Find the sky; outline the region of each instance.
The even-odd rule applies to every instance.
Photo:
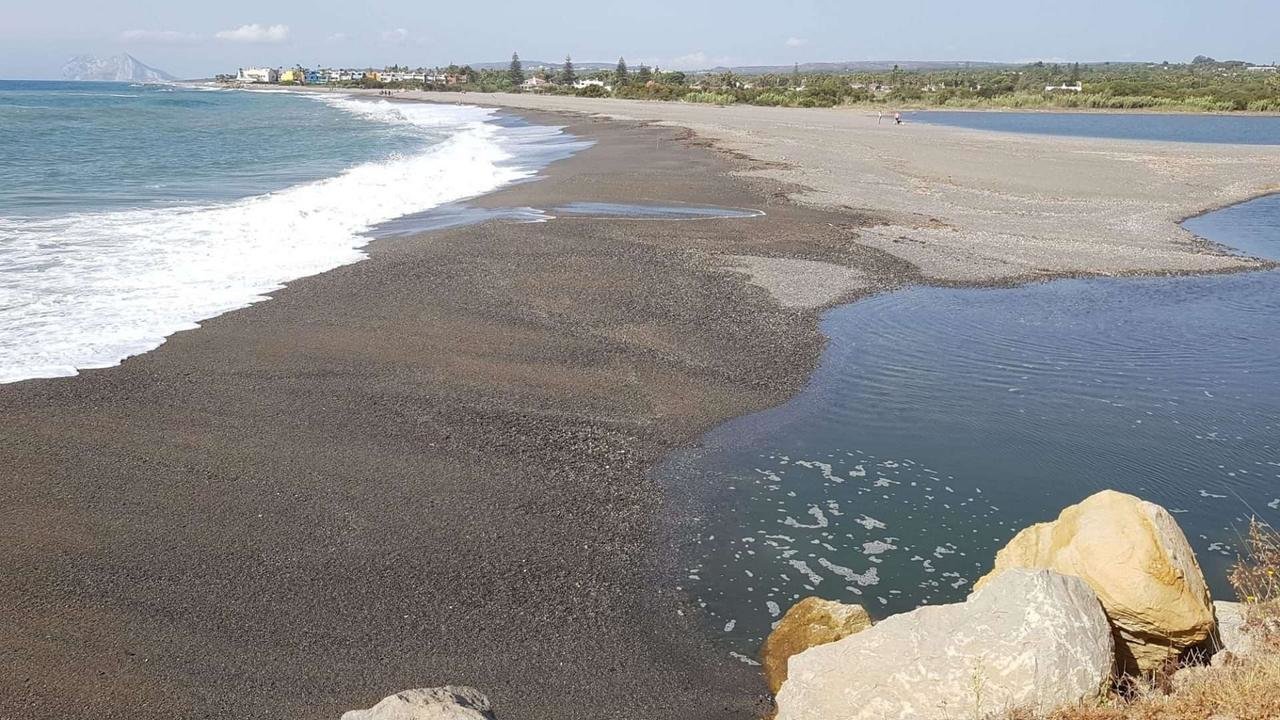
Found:
[[[876,0],[704,0],[648,0],[620,4],[597,0],[443,2],[428,0],[209,0],[201,3],[190,0],[58,0],[50,4],[29,0],[0,0],[0,79],[58,78],[62,64],[72,55],[130,53],[143,62],[184,78],[206,77],[248,66],[381,66],[391,64],[427,66],[503,61],[516,51],[527,60],[560,62],[568,54],[580,61],[617,61],[688,70],[715,66],[863,60],[1078,61],[1187,61],[1197,54],[1262,63],[1280,62],[1280,0],[1077,0],[1073,2],[1034,0]]]

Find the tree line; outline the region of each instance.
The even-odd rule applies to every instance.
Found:
[[[804,73],[797,64],[791,71],[747,76],[731,72],[664,72],[642,65],[632,69],[622,57],[612,70],[579,71],[569,55],[559,67],[540,67],[529,73],[515,52],[505,71],[452,66],[444,72],[462,81],[430,88],[484,92],[525,91],[605,97],[806,107],[866,104],[904,108],[955,107],[1161,109],[1205,111],[1280,111],[1280,71],[1249,70],[1244,63],[1218,61],[1201,56],[1189,63],[1034,63],[1018,66],[963,68],[948,70],[908,70],[898,67],[878,72]],[[536,87],[525,87],[528,79],[537,77]]]

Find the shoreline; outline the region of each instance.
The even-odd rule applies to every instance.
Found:
[[[1269,264],[1228,252],[1180,227],[1187,218],[1280,191],[1280,146],[1216,145],[986,132],[935,125],[881,126],[861,115],[813,109],[706,107],[628,101],[494,94],[487,105],[599,115],[686,128],[728,155],[754,158],[768,168],[750,174],[808,188],[792,199],[801,204],[824,209],[876,208],[891,224],[862,234],[858,241],[889,252],[919,267],[928,281],[946,283],[988,280],[1021,281],[1046,277],[1115,276],[1266,268]],[[449,102],[450,93],[401,93],[403,98]]]
[[[888,219],[849,207],[827,208],[794,202],[790,198],[813,189],[775,175],[772,160],[753,160],[695,131],[635,118],[607,121],[586,116],[515,109],[516,114],[571,122],[570,131],[597,139],[597,145],[544,170],[538,181],[509,186],[470,201],[476,207],[536,206],[591,197],[676,202],[696,196],[720,207],[768,207],[766,218],[706,219],[694,224],[563,216],[539,228],[489,221],[481,224],[371,241],[361,262],[290,282],[268,302],[203,321],[206,327],[172,336],[158,350],[126,360],[119,368],[85,371],[80,377],[26,381],[0,388],[0,417],[11,420],[17,415],[37,425],[13,443],[20,468],[61,477],[60,489],[94,494],[66,477],[85,452],[112,457],[121,451],[82,447],[74,423],[68,431],[56,427],[57,420],[37,417],[45,400],[65,409],[74,418],[90,397],[114,406],[120,395],[145,396],[158,377],[167,389],[190,367],[222,367],[218,381],[233,382],[240,372],[261,373],[262,389],[336,388],[324,376],[337,372],[366,383],[370,380],[346,356],[372,361],[379,347],[396,355],[387,376],[376,379],[371,397],[408,390],[403,373],[426,379],[430,392],[403,395],[431,403],[446,397],[454,416],[436,419],[476,433],[476,413],[484,417],[478,437],[494,441],[519,427],[517,461],[495,463],[507,472],[529,473],[528,453],[546,445],[560,447],[567,417],[589,449],[599,444],[621,451],[628,472],[620,476],[608,471],[619,456],[594,457],[586,464],[614,483],[604,491],[613,500],[629,482],[643,487],[658,463],[721,422],[782,403],[807,381],[825,343],[817,324],[823,309],[906,284],[988,287],[1062,278],[1230,272],[1274,267],[1274,263],[1246,263],[1210,269],[1108,271],[1104,274],[1055,274],[956,279],[925,276],[904,256],[859,242],[862,233]],[[493,664],[513,663],[520,667],[505,681],[485,681],[485,662],[494,648],[481,645],[469,652],[437,644],[462,671],[423,677],[406,674],[403,666],[422,659],[406,656],[375,674],[367,664],[345,663],[350,675],[330,674],[330,686],[320,687],[300,679],[301,664],[277,675],[317,693],[306,704],[283,708],[281,697],[232,698],[233,706],[215,706],[206,692],[189,693],[193,711],[255,713],[275,702],[285,718],[362,706],[400,687],[451,682],[476,684],[496,700],[503,717],[596,717],[608,707],[628,717],[686,717],[693,707],[706,708],[698,717],[755,717],[769,705],[751,668],[719,655],[702,634],[694,609],[677,589],[672,563],[681,541],[676,531],[696,517],[662,517],[680,503],[691,509],[688,496],[672,504],[677,489],[648,486],[624,502],[616,521],[643,527],[649,538],[647,575],[660,589],[640,601],[620,591],[627,584],[611,574],[600,590],[616,601],[598,603],[590,617],[573,619],[607,635],[605,639],[562,636],[560,648],[545,648],[546,636],[522,649],[537,660],[502,647]],[[786,291],[776,277],[750,284],[740,278],[753,269],[732,269],[742,256],[766,260],[765,267],[783,275],[800,272],[787,262],[816,262],[859,271],[864,284],[837,290],[822,303],[787,308],[781,301]],[[352,333],[330,319],[341,317],[343,300],[364,304],[373,315],[352,317],[385,329],[412,327],[411,333],[438,334],[429,346],[454,356],[427,360],[433,370],[423,373],[423,359],[379,333]],[[598,270],[621,287],[625,304],[613,297],[619,289],[598,287],[590,273],[569,273],[553,252],[509,255],[513,240],[573,248],[575,262]],[[690,313],[689,308],[666,302],[639,327],[628,321],[652,292],[717,302],[721,313]],[[585,644],[593,662],[616,663],[626,677],[581,679],[582,667],[569,667]],[[542,508],[547,498],[529,496],[492,518],[474,519],[464,527],[481,533],[494,519],[525,526],[511,510],[527,513],[530,506]],[[648,634],[638,644],[622,641],[617,627],[596,627],[619,607]],[[292,378],[275,364],[289,359],[290,340],[300,340],[304,353],[317,351],[315,366]],[[430,303],[436,296],[481,325],[480,355],[469,349],[471,331]],[[380,303],[360,299],[359,291],[384,285],[378,273],[388,269],[404,272],[397,288]],[[392,489],[392,497],[416,495],[408,475],[354,504],[363,507],[383,505],[382,490]],[[441,262],[455,267],[439,278],[446,287],[432,287],[426,299],[409,292]],[[598,493],[577,480],[556,495],[566,507]],[[434,254],[428,246],[445,242],[469,262],[479,263],[498,275],[472,273],[455,256]],[[643,293],[625,291],[631,271],[661,269]],[[508,294],[498,312],[464,293],[470,290],[490,299],[495,280]],[[294,502],[314,506],[318,487],[296,478]],[[28,451],[50,440],[65,453],[63,464]],[[546,466],[550,469],[581,464],[576,443]],[[548,588],[549,596],[571,604],[582,600],[581,588]],[[564,695],[535,697],[530,687],[559,692],[570,678],[584,686]],[[594,532],[578,532],[563,549],[582,539],[592,542],[612,536],[599,525]],[[620,359],[632,374],[626,388],[610,387]],[[135,448],[134,472],[151,464],[153,449]],[[526,643],[527,631],[509,628],[493,640]],[[129,635],[140,618],[111,621],[107,614],[104,623]],[[396,315],[411,307],[427,311],[418,324],[406,323]],[[21,478],[0,479],[0,489],[12,496],[24,487]],[[194,421],[196,437],[217,421],[216,412]],[[734,343],[718,337],[727,316],[735,321]],[[527,619],[527,608],[503,606],[498,615]],[[522,397],[515,403],[492,392],[491,381]],[[235,344],[246,340],[269,355],[256,359]],[[621,250],[600,266],[598,243]],[[451,451],[483,464],[473,447],[453,447]],[[183,680],[183,673],[161,671],[161,686]],[[724,353],[743,355],[742,343],[768,357],[724,357]],[[320,438],[304,425],[292,429],[313,444]],[[649,655],[642,662],[617,656],[623,649]],[[231,356],[229,365],[202,356],[210,351]],[[491,609],[482,605],[459,617],[485,616]],[[224,666],[224,679],[243,682],[245,677]],[[15,405],[4,393],[17,386],[23,399]],[[504,304],[517,297],[537,299],[534,305]],[[559,560],[534,551],[535,559],[560,566]],[[335,639],[361,628],[331,628]],[[149,427],[149,432],[164,441],[165,427]],[[477,244],[497,255],[480,260]],[[429,493],[419,499],[433,507],[440,501]],[[507,549],[523,553],[528,537]],[[98,422],[112,415],[95,406]],[[235,658],[243,651],[228,647],[225,657]],[[281,406],[304,407],[279,396]],[[437,472],[460,473],[444,463]],[[88,438],[114,442],[95,431]],[[0,692],[0,711],[11,700]],[[202,413],[222,405],[196,405]],[[134,486],[125,472],[116,481]],[[498,573],[515,570],[497,561]],[[254,673],[262,683],[271,679],[268,673]],[[241,393],[235,403],[255,402]],[[272,644],[277,638],[262,636],[257,641]],[[527,358],[526,342],[538,348]],[[225,553],[220,541],[208,549]],[[257,465],[269,457],[254,452]],[[576,514],[574,508],[545,511]],[[334,599],[353,594],[330,591]],[[541,369],[552,358],[554,370]],[[488,487],[501,493],[505,483]],[[220,392],[215,381],[206,391]],[[647,261],[635,265],[637,252]],[[261,419],[279,423],[280,415]],[[654,628],[667,621],[676,627]]]
[[[895,105],[875,103],[856,103],[820,109],[853,112],[864,110],[868,113],[880,111],[927,112],[1053,113],[1082,114],[1173,115],[1237,117],[1280,117],[1280,111],[1234,110],[1230,111],[1212,110],[1164,109],[1150,107],[1129,109],[1117,108],[1027,107],[997,106],[988,107],[974,106],[959,107],[916,105],[909,104]],[[287,90],[303,92],[377,92],[360,88],[345,88],[322,86],[289,86]],[[252,86],[226,86],[207,80],[180,81],[180,84],[223,89],[254,90]],[[457,91],[426,91],[390,88],[393,93],[420,92],[433,92],[439,94],[454,94],[462,96],[480,96],[505,93],[493,93]],[[647,102],[657,104],[698,104],[674,100],[646,100],[626,99],[630,101]],[[766,108],[773,106],[743,104],[743,106]],[[814,108],[783,108],[793,110]]]
[[[0,388],[0,423],[11,429],[0,449],[0,494],[7,499],[0,567],[15,579],[0,589],[0,655],[22,660],[0,670],[0,713],[167,717],[175,710],[218,717],[315,718],[362,706],[402,687],[464,682],[485,689],[505,717],[756,718],[770,705],[756,671],[712,648],[674,578],[679,566],[672,530],[692,518],[671,517],[679,499],[650,480],[646,470],[721,421],[783,402],[805,381],[822,348],[816,305],[784,307],[795,260],[863,269],[854,283],[842,275],[827,303],[915,280],[907,264],[846,241],[855,217],[794,206],[770,183],[729,177],[754,165],[709,153],[672,128],[584,120],[569,130],[597,144],[546,169],[540,181],[514,185],[471,201],[477,207],[549,207],[569,201],[685,203],[764,209],[765,217],[663,222],[578,217],[523,224],[496,222],[371,241],[366,260],[288,283],[271,300],[215,317],[118,366],[64,378],[26,380]]]

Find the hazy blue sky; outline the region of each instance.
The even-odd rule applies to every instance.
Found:
[[[1196,54],[1269,63],[1280,59],[1280,0],[976,0],[966,3],[953,0],[781,0],[646,1],[621,4],[567,0],[545,2],[390,0],[363,2],[359,0],[114,0],[0,0],[0,78],[54,78],[69,55],[130,52],[142,61],[185,77],[204,76],[249,65],[429,65],[502,60],[516,50],[526,59],[561,60],[567,52],[580,60],[627,60],[688,69],[721,64],[788,64],[794,61],[883,60],[1187,60]]]

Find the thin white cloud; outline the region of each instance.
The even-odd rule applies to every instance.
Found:
[[[290,31],[287,25],[279,24],[266,26],[255,23],[243,25],[235,29],[217,32],[215,37],[224,41],[244,43],[282,43],[288,39]]]
[[[796,37],[793,36],[786,39],[785,46],[791,48],[799,48],[808,44],[808,39]]]
[[[382,34],[382,39],[387,42],[402,43],[408,39],[410,34],[408,30],[404,28],[396,28],[396,29],[384,31]]]
[[[176,31],[132,29],[121,32],[118,37],[122,42],[131,43],[180,45],[191,44],[199,41],[200,37],[195,34]]]
[[[334,42],[342,42],[348,40],[348,35],[343,32],[337,32],[330,35],[327,40]]]

